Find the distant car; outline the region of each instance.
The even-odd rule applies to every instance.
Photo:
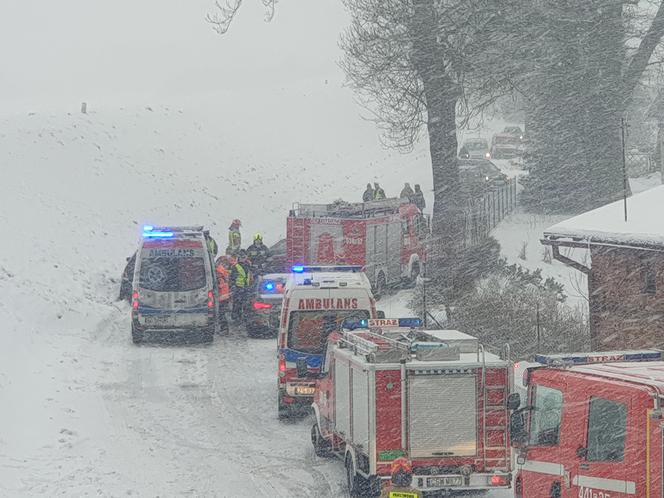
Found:
[[[473,196],[480,195],[505,185],[508,181],[508,177],[491,161],[484,159],[458,159],[460,178],[461,184],[464,191]]]
[[[506,126],[503,131],[502,134],[508,135],[512,136],[516,138],[520,141],[523,141],[525,137],[523,132],[519,126]]]
[[[518,157],[522,154],[523,150],[521,139],[518,137],[522,135],[516,135],[505,133],[500,133],[493,136],[490,150],[491,158],[496,159],[509,159]]]
[[[278,332],[283,296],[285,285],[289,275],[280,273],[262,275],[256,283],[255,289],[252,295],[246,311],[246,327],[248,335],[252,337],[262,336],[265,337],[276,337]]]
[[[459,151],[459,157],[463,159],[490,159],[491,157],[489,146],[487,140],[482,138],[476,138],[472,139],[469,139],[463,142],[461,149]]]

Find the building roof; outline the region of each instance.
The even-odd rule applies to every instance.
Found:
[[[558,241],[560,245],[571,244],[585,244],[612,245],[664,249],[664,184],[635,195],[627,199],[628,221],[624,220],[624,200],[617,201],[566,220],[550,227],[543,232],[545,241]]]

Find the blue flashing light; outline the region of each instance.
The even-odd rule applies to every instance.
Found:
[[[341,328],[348,330],[364,329],[368,328],[368,319],[362,319],[350,318],[343,321]]]
[[[143,237],[150,238],[170,238],[174,236],[174,232],[165,232],[151,231],[147,231],[143,233]]]
[[[305,267],[301,265],[296,265],[291,268],[292,272],[297,273],[303,273],[305,269]]]
[[[399,327],[419,328],[423,326],[423,323],[422,319],[418,318],[399,318],[398,323],[399,323]]]
[[[146,232],[148,232],[154,230],[154,226],[150,225],[144,225],[143,227],[143,231]]]
[[[626,351],[590,353],[541,355],[535,355],[535,361],[547,366],[565,366],[593,364],[616,362],[629,362],[658,361],[662,360],[662,352],[653,350],[644,350],[640,351]]]

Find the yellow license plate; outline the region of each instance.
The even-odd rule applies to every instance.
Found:
[[[388,497],[389,498],[418,498],[418,494],[413,492],[394,491],[390,491]]]
[[[314,395],[315,391],[315,387],[310,387],[296,386],[294,390],[295,394],[298,395],[308,395],[306,396]]]

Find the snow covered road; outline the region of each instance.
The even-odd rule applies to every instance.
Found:
[[[318,459],[313,453],[309,440],[310,421],[278,422],[275,411],[275,340],[247,339],[239,329],[227,337],[217,338],[212,346],[152,344],[136,347],[129,340],[128,310],[123,305],[110,311],[86,337],[68,336],[59,341],[48,340],[39,355],[50,352],[50,359],[42,358],[48,367],[58,364],[49,380],[26,394],[25,404],[18,403],[14,426],[7,427],[0,456],[0,496],[72,496],[325,497],[346,496],[344,474],[340,461]],[[508,491],[494,495],[501,498],[509,496]]]

